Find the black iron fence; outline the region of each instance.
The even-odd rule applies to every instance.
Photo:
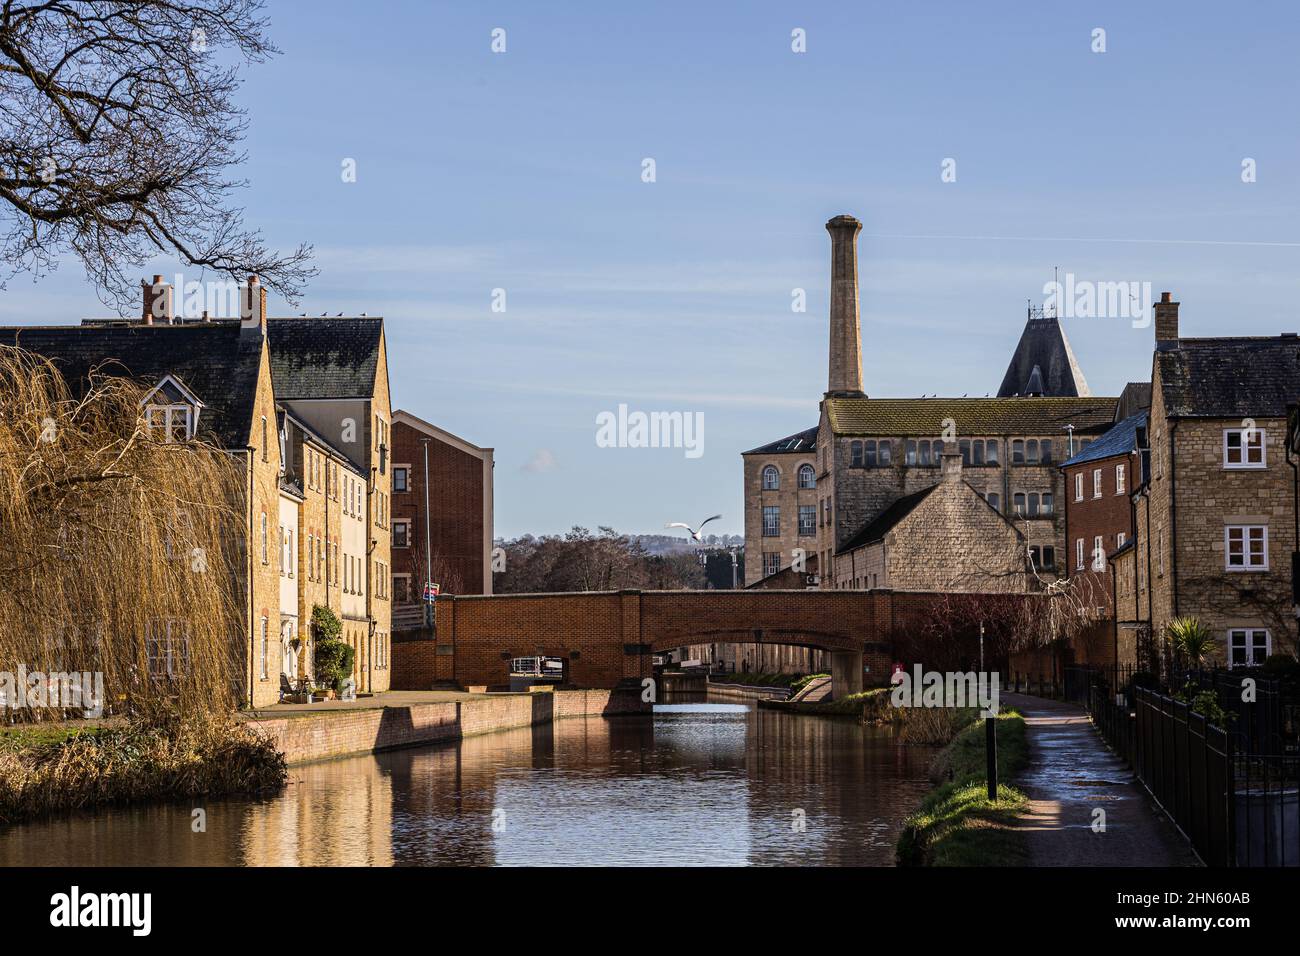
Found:
[[[1300,759],[1294,751],[1294,701],[1282,685],[1256,686],[1253,700],[1242,700],[1241,675],[1185,675],[1181,685],[1194,684],[1182,700],[1143,685],[1145,674],[1106,669],[1065,668],[1063,696],[1086,707],[1103,739],[1134,768],[1135,775],[1185,835],[1199,855],[1209,866],[1300,866]],[[1201,689],[1214,691],[1222,713],[1214,713],[1197,699]]]

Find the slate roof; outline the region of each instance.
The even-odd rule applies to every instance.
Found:
[[[1146,427],[1148,415],[1144,412],[1129,417],[1116,424],[1110,429],[1077,454],[1061,464],[1062,468],[1119,455],[1126,455],[1134,451],[1137,446],[1136,434],[1138,429]]]
[[[944,419],[953,419],[961,436],[996,435],[1036,435],[1059,432],[1067,424],[1074,423],[1076,433],[1102,433],[1113,423],[1116,398],[1027,398],[993,398],[876,399],[868,398],[826,398],[823,403],[835,434],[873,436],[937,436],[942,433]]]
[[[1179,339],[1177,347],[1157,352],[1155,356],[1166,412],[1171,417],[1241,418],[1246,417],[1286,417],[1288,404],[1300,398],[1300,338],[1293,334],[1276,337],[1248,337]]]
[[[337,317],[305,318],[273,318],[267,320],[272,378],[277,400],[355,398],[373,395],[383,324],[382,317],[343,318]]]
[[[817,434],[820,426],[816,426],[771,443],[743,452],[742,455],[763,454],[800,453],[806,454],[815,450]]]
[[[1089,395],[1088,387],[1058,319],[1054,317],[1036,318],[1030,317],[1027,322],[998,392],[999,397],[1021,396],[1034,393],[1058,397],[1085,397]]]
[[[938,488],[939,483],[922,490],[902,497],[887,507],[837,550],[837,554],[843,554],[872,542],[882,540],[885,535],[902,521],[932,493]]]
[[[260,339],[241,337],[238,324],[197,323],[188,325],[50,326],[0,327],[0,344],[15,345],[50,359],[63,375],[74,394],[85,394],[93,369],[102,374],[128,377],[152,388],[166,375],[172,374],[204,404],[199,420],[199,435],[231,449],[249,446],[261,353]]]

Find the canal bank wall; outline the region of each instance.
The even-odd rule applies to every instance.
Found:
[[[649,714],[651,706],[642,702],[639,694],[606,690],[571,690],[525,694],[491,694],[458,700],[383,706],[365,709],[304,711],[282,716],[256,716],[247,722],[269,736],[291,765],[414,746],[453,742],[462,738],[523,727],[536,726],[569,717]]]
[[[788,688],[780,687],[766,687],[708,682],[707,691],[711,696],[724,698],[754,700],[784,700],[789,696],[790,692]]]

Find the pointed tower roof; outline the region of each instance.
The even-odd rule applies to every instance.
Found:
[[[1088,397],[1090,393],[1083,375],[1058,319],[1054,316],[1042,317],[1031,313],[998,392],[998,397],[1037,395],[1048,397]]]

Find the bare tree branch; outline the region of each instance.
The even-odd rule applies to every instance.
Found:
[[[314,272],[309,244],[283,255],[266,247],[259,231],[244,226],[243,210],[227,205],[231,191],[246,184],[231,174],[245,157],[237,148],[248,126],[244,111],[233,103],[241,65],[259,62],[278,52],[266,36],[261,0],[219,0],[111,2],[100,0],[58,0],[0,7],[0,222],[0,257],[13,275],[26,270],[40,276],[55,268],[61,255],[71,252],[80,260],[103,301],[124,313],[138,306],[138,270],[149,259],[163,254],[237,279],[256,273],[270,290],[294,302]]]

